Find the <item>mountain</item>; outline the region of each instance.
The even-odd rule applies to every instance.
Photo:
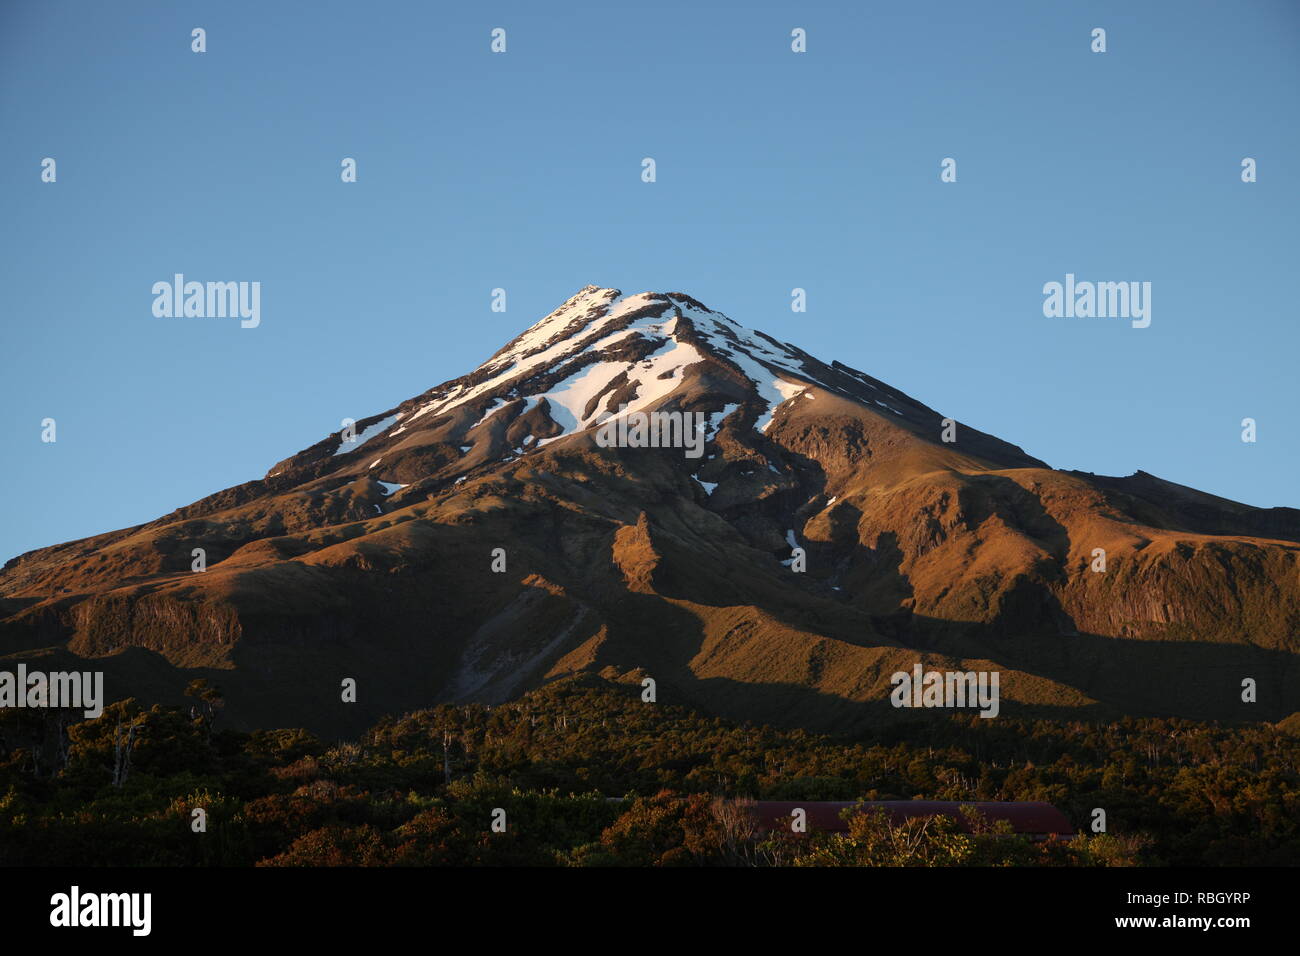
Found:
[[[1055,470],[1013,445],[946,417],[873,377],[747,329],[681,292],[631,295],[589,285],[468,374],[365,419],[272,466],[265,477],[220,492],[145,525],[22,554],[0,570],[0,664],[105,671],[108,696],[175,701],[190,678],[210,677],[224,690],[227,718],[238,726],[305,726],[323,733],[350,733],[386,714],[457,700],[502,701],[560,675],[586,671],[621,680],[655,679],[658,697],[729,717],[849,733],[871,722],[929,714],[889,706],[890,676],[921,661],[927,670],[998,670],[1003,712],[1276,720],[1297,709],[1300,696],[1300,510],[1251,508],[1140,473],[1122,479]],[[602,447],[611,414],[633,426],[650,412],[690,414],[680,440],[703,439],[696,458],[683,447]],[[1242,703],[1243,679],[1258,682],[1258,703]],[[356,703],[340,700],[343,679],[357,681]],[[194,549],[204,550],[206,570],[193,571]]]

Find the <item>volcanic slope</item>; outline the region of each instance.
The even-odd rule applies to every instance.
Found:
[[[1012,445],[957,421],[954,442],[944,442],[944,416],[875,378],[745,328],[683,293],[639,293],[588,286],[466,375],[365,419],[272,466],[265,477],[220,492],[145,525],[25,553],[0,571],[0,667],[105,670],[109,697],[175,701],[190,678],[209,677],[225,692],[227,718],[239,727],[303,726],[325,733],[354,733],[382,715],[454,700],[502,701],[554,677],[584,670],[623,680],[655,679],[657,696],[729,717],[849,733],[873,722],[932,714],[889,706],[890,675],[902,669],[1000,671],[1001,713],[1151,715],[1276,720],[1300,708],[1300,511],[1250,508],[1143,474],[1114,478],[1054,470]],[[596,431],[609,415],[697,413],[704,449],[600,447]],[[1245,678],[1258,682],[1258,703],[1241,701]],[[357,681],[356,703],[341,700],[346,678]],[[195,548],[206,555],[206,571],[193,571]]]

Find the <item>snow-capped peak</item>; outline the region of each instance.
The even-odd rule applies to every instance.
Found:
[[[903,415],[894,404],[906,397],[863,374],[823,364],[797,348],[747,328],[685,294],[647,292],[626,296],[618,289],[588,285],[511,341],[469,374],[441,385],[389,412],[358,422],[356,441],[336,444],[330,449],[340,457],[369,444],[365,458],[380,463],[373,453],[426,443],[429,430],[444,430],[437,440],[459,447],[469,463],[496,459],[503,448],[516,458],[598,425],[610,417],[650,409],[678,395],[696,411],[709,414],[707,441],[715,440],[724,419],[743,404],[752,410],[749,420],[755,430],[766,433],[782,404],[829,391]],[[690,382],[702,382],[701,387],[684,391]]]
[[[791,397],[787,390],[815,382],[804,368],[801,353],[750,330],[684,295],[646,292],[626,297],[617,289],[588,286],[504,347],[468,377],[433,394],[404,421],[403,431],[425,416],[445,413],[506,389],[511,399],[525,399],[529,410],[544,398],[562,433],[538,442],[539,446],[592,425],[601,414],[618,410],[594,399],[619,391],[629,412],[641,409],[668,395],[679,385],[686,369],[706,359],[703,350],[737,368],[773,407]]]

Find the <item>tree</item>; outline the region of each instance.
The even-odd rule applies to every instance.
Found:
[[[204,727],[207,740],[211,740],[212,728],[216,718],[216,712],[224,706],[224,698],[219,688],[210,684],[207,679],[199,678],[191,681],[186,687],[185,696],[196,699],[198,703],[191,708],[191,717],[198,716]]]

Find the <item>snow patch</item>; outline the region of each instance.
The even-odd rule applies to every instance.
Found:
[[[708,429],[706,435],[706,441],[711,441],[715,439],[717,434],[721,427],[723,421],[731,414],[740,407],[738,403],[727,403],[721,411],[710,413],[708,424]]]
[[[581,417],[590,398],[598,393],[621,372],[626,372],[629,380],[635,385],[635,396],[618,417],[641,410],[667,396],[679,385],[685,368],[705,359],[693,345],[666,338],[654,352],[637,362],[601,362],[582,370],[557,385],[543,395],[551,404],[553,419],[563,430],[561,434],[539,441],[538,446],[544,445],[590,426],[601,418],[595,409],[590,419]]]
[[[509,403],[503,399],[498,398],[494,400],[494,404],[488,408],[480,419],[470,426],[471,429],[475,428],[482,424],[498,410]]]
[[[769,374],[765,379],[754,379],[755,383],[760,395],[769,405],[767,412],[756,422],[755,428],[764,434],[773,421],[777,408],[785,402],[803,393],[810,386],[790,382],[778,377],[773,377]]]
[[[343,440],[332,454],[336,456],[354,451],[371,439],[384,431],[397,421],[397,415],[392,415],[367,427],[351,441]]]

